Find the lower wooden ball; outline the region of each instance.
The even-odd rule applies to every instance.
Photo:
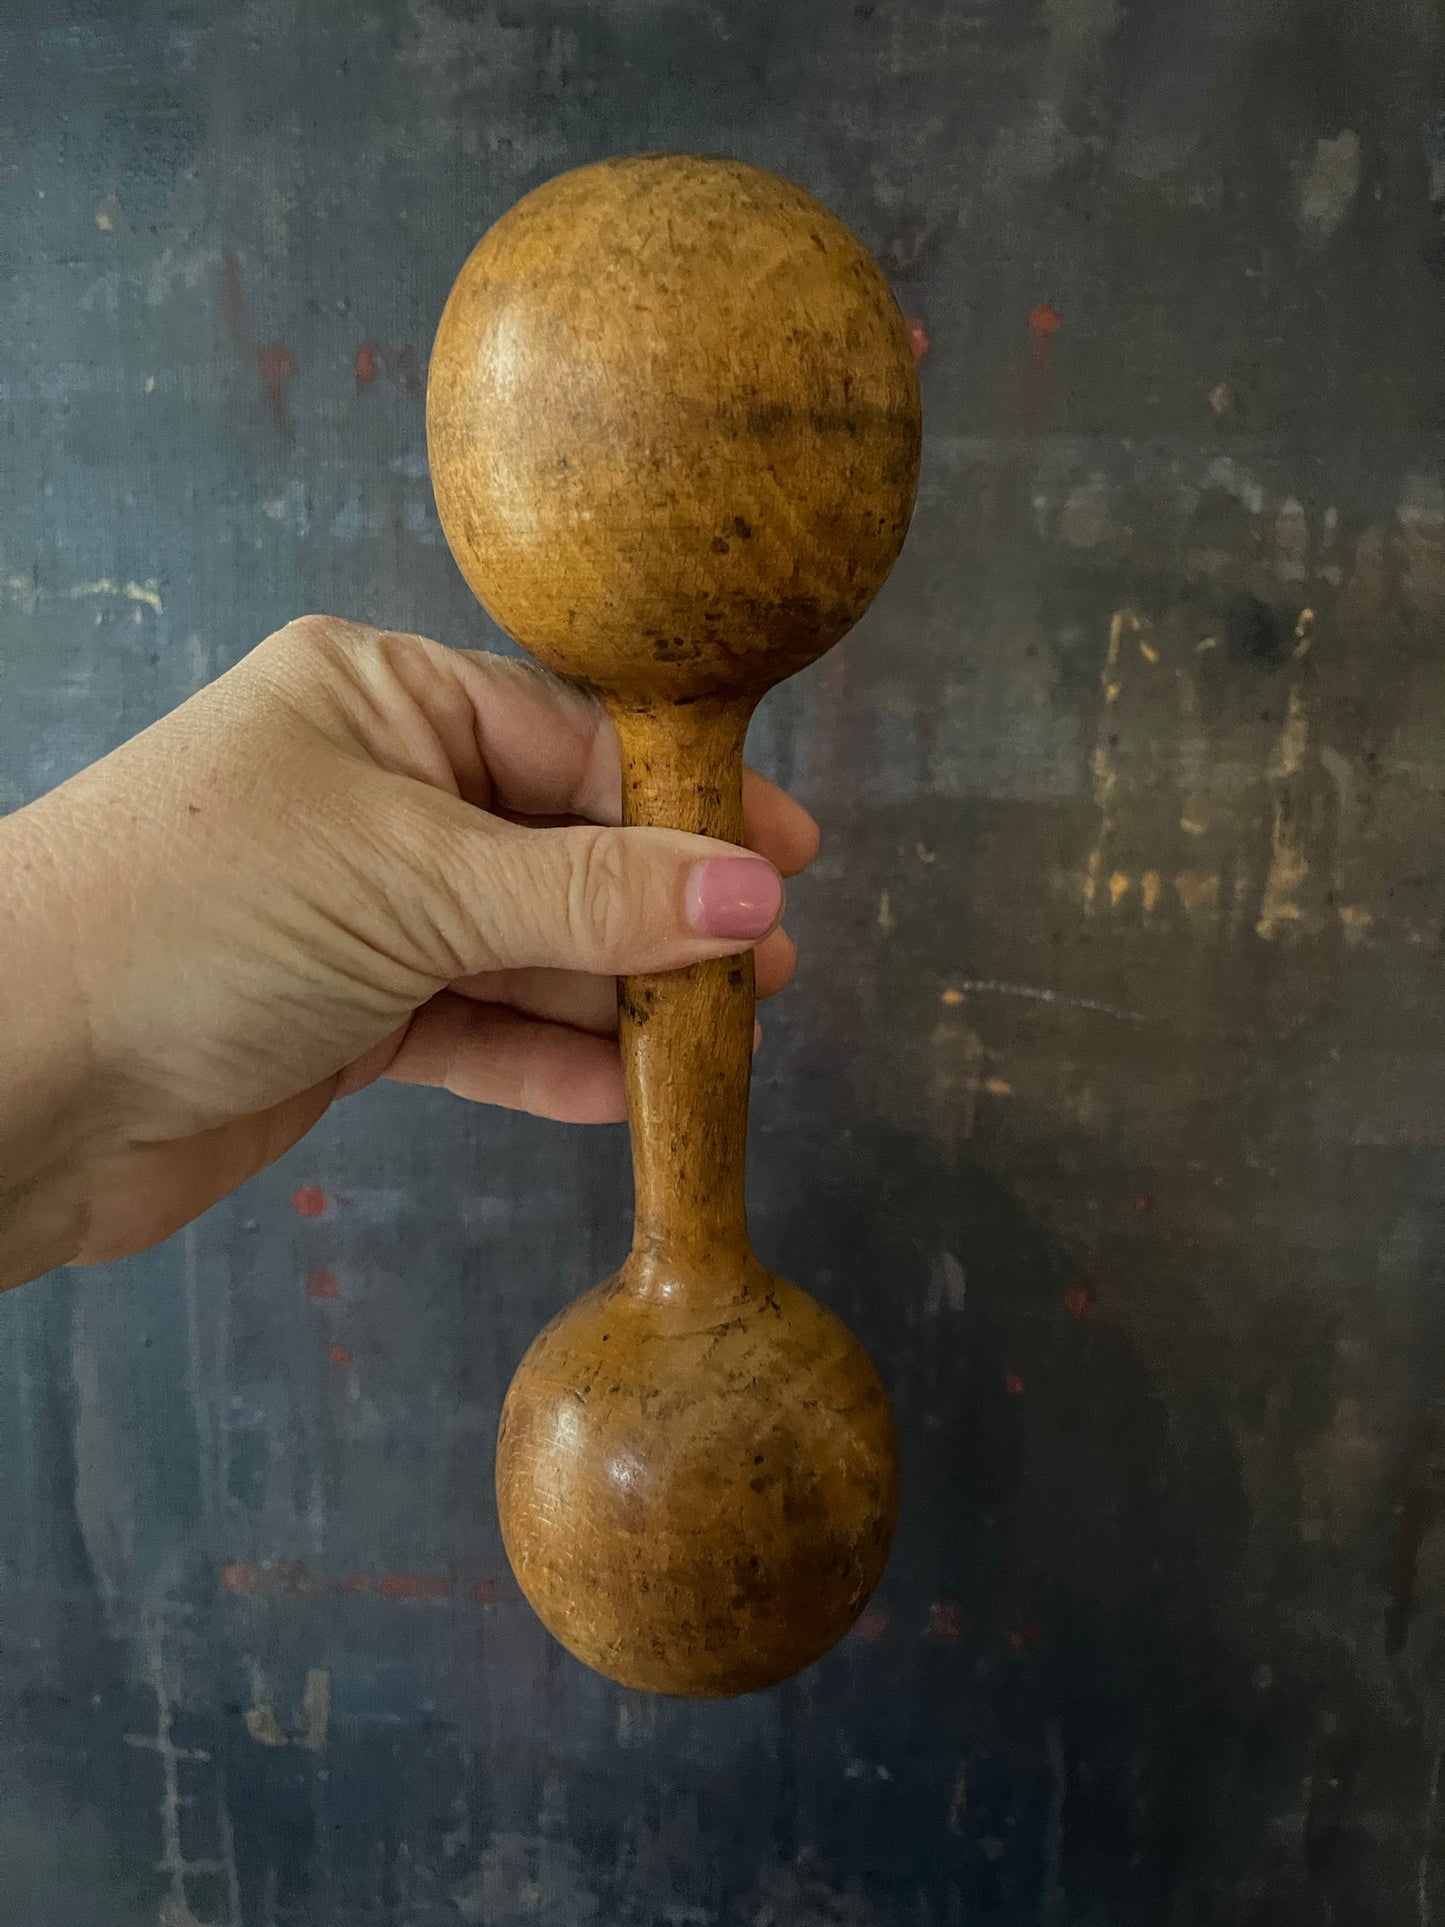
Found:
[[[642,1283],[632,1259],[621,1273],[571,1305],[538,1336],[518,1367],[503,1408],[497,1451],[497,1493],[504,1543],[522,1591],[549,1630],[576,1658],[621,1684],[662,1694],[723,1698],[775,1685],[820,1657],[853,1625],[883,1571],[897,1513],[897,1438],[886,1395],[868,1356],[843,1324],[802,1290],[748,1260],[721,1291],[712,1280],[705,1306],[652,1269]]]

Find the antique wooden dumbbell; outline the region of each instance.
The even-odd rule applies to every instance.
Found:
[[[600,695],[621,739],[624,820],[742,841],[742,749],[750,714],[766,689],[820,657],[866,610],[901,549],[914,500],[920,451],[919,391],[905,325],[880,271],[853,235],[810,195],[750,165],[654,154],[582,167],[534,190],[493,226],[464,265],[439,323],[426,403],[432,477],[444,530],[467,581],[495,620],[538,660]],[[551,1632],[588,1665],[630,1686],[686,1696],[730,1695],[774,1684],[823,1654],[855,1620],[884,1567],[897,1507],[896,1438],[886,1395],[865,1352],[835,1316],[753,1256],[744,1215],[744,1160],[754,1001],[752,959],[745,955],[622,982],[619,999],[637,1185],[635,1244],[620,1271],[553,1319],[519,1364],[502,1413],[495,1478],[504,1540],[521,1588]]]

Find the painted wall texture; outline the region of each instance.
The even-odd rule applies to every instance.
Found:
[[[881,257],[913,322],[929,431],[912,543],[882,600],[849,642],[764,707],[752,753],[822,817],[826,855],[792,897],[804,968],[769,1016],[753,1110],[758,1249],[855,1323],[896,1396],[906,1451],[904,1524],[879,1597],[840,1651],[786,1690],[724,1707],[651,1703],[589,1677],[546,1640],[506,1571],[489,1484],[502,1389],[538,1324],[621,1256],[629,1211],[625,1142],[382,1088],[346,1103],[282,1165],[156,1253],[99,1273],[49,1278],[0,1302],[0,1913],[7,1927],[1291,1927],[1445,1922],[1445,994],[1445,14],[1424,0],[8,0],[0,29],[0,808],[20,806],[174,704],[287,618],[314,608],[472,644],[495,641],[449,562],[426,482],[421,391],[434,319],[471,242],[521,192],[561,167],[638,147],[720,150],[782,170],[829,201]]]

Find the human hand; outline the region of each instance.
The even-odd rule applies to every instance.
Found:
[[[292,624],[152,728],[0,826],[0,943],[10,959],[0,991],[0,1128],[0,1286],[63,1262],[102,1262],[160,1241],[294,1144],[336,1099],[383,1076],[572,1122],[614,1121],[625,1115],[613,978],[755,948],[760,996],[790,980],[796,953],[781,927],[782,882],[816,854],[817,825],[787,794],[749,771],[743,795],[751,859],[729,845],[660,829],[621,829],[617,740],[598,706],[530,665],[312,616]]]

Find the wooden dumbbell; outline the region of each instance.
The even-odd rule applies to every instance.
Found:
[[[742,841],[742,742],[758,698],[831,647],[869,606],[904,542],[921,451],[918,386],[905,325],[882,274],[854,236],[810,195],[759,169],[724,160],[655,154],[580,168],[534,190],[493,226],[464,265],[439,323],[426,402],[431,470],[443,527],[467,581],[495,620],[538,660],[600,695],[622,744],[624,820]],[[887,1398],[867,1355],[837,1318],[755,1258],[746,1229],[743,1171],[755,996],[748,954],[622,982],[619,998],[637,1188],[635,1243],[620,1271],[557,1316],[524,1355],[504,1404],[495,1469],[503,1537],[521,1588],[551,1632],[586,1663],[624,1684],[670,1694],[726,1696],[774,1684],[823,1654],[854,1622],[883,1569],[897,1509],[896,1437]]]

